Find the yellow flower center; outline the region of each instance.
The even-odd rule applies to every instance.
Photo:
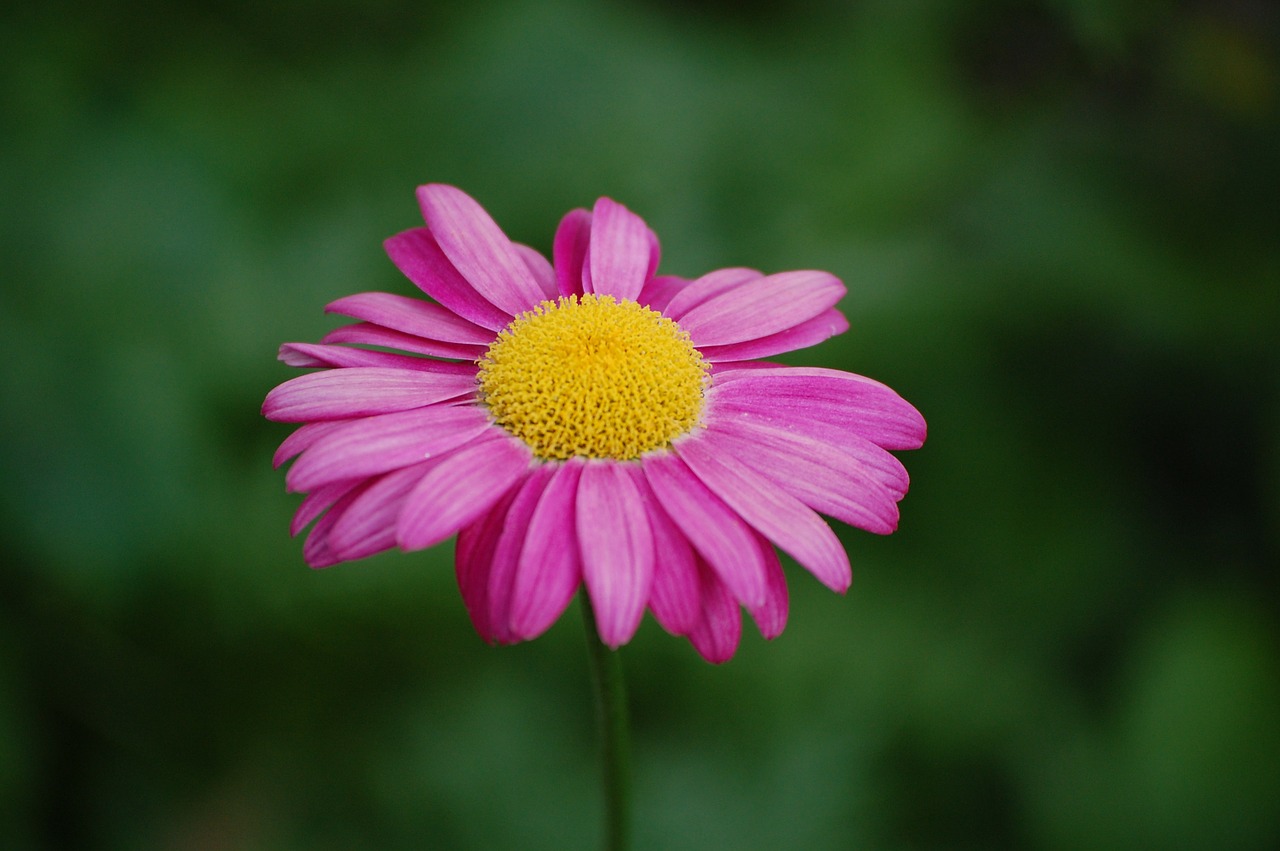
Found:
[[[537,456],[550,460],[581,456],[628,460],[668,444],[698,424],[709,369],[687,335],[674,321],[634,302],[589,294],[546,301],[516,318],[496,338],[478,364],[479,398],[487,405],[497,423],[529,445]]]

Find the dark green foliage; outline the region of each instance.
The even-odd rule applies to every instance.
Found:
[[[914,479],[898,534],[884,540],[842,528],[857,579],[844,599],[792,568],[792,623],[772,645],[751,634],[731,664],[713,669],[649,621],[624,652],[633,707],[638,847],[673,849],[1268,849],[1280,841],[1280,172],[1278,18],[1273,3],[1135,2],[594,3],[572,0],[445,4],[441,3],[24,4],[0,14],[0,788],[0,847],[18,849],[587,848],[599,834],[600,804],[585,656],[576,611],[531,645],[491,650],[474,636],[455,588],[448,548],[309,572],[286,528],[295,503],[268,459],[288,429],[257,416],[263,395],[291,373],[273,360],[279,342],[316,339],[336,323],[322,305],[357,290],[412,291],[380,251],[382,238],[419,223],[414,185],[450,181],[477,197],[513,237],[547,251],[558,216],[608,193],[644,216],[664,241],[663,271],[691,276],[728,265],[828,269],[848,282],[848,335],[793,357],[884,379],[919,407],[931,424],[928,446],[904,457]]]

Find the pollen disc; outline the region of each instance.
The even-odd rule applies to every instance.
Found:
[[[673,320],[634,302],[589,294],[546,301],[516,318],[496,338],[478,364],[479,395],[497,423],[530,446],[538,457],[550,460],[580,456],[628,460],[662,447],[699,424],[709,368],[686,334]]]

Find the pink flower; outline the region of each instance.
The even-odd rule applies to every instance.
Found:
[[[554,237],[554,266],[535,250],[511,242],[475,200],[454,187],[428,184],[417,191],[427,226],[404,231],[384,243],[392,262],[432,301],[374,292],[340,298],[326,310],[356,319],[313,344],[285,343],[279,357],[288,365],[322,369],[285,382],[267,396],[262,413],[271,420],[303,423],[276,452],[276,466],[296,456],[285,480],[290,491],[306,493],[291,526],[294,535],[314,521],[303,550],[309,565],[323,567],[388,550],[428,548],[456,534],[456,577],[475,628],[488,642],[509,643],[537,637],[557,619],[584,582],[604,642],[615,648],[631,639],[647,608],[666,631],[685,636],[709,662],[723,662],[736,652],[744,607],[767,639],[780,635],[788,615],[788,592],[775,546],[789,554],[824,585],[842,594],[852,581],[848,556],[819,512],[877,534],[893,532],[909,476],[889,450],[919,448],[926,437],[923,417],[888,387],[865,377],[831,369],[786,367],[757,359],[817,344],[849,327],[835,306],[846,289],[825,272],[797,271],[766,275],[743,267],[718,270],[691,281],[657,274],[659,242],[641,219],[609,198],[567,214]]]

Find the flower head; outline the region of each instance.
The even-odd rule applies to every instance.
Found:
[[[852,580],[847,554],[820,513],[878,534],[895,530],[907,472],[888,450],[918,448],[926,436],[920,413],[887,386],[861,376],[831,369],[786,367],[759,359],[819,343],[849,327],[835,306],[846,289],[825,272],[799,271],[767,275],[744,267],[718,270],[691,281],[657,274],[659,242],[641,219],[609,198],[567,214],[555,235],[553,265],[531,248],[511,242],[475,200],[451,186],[427,185],[417,191],[427,225],[397,234],[384,244],[393,262],[431,301],[373,292],[340,298],[326,309],[357,320],[314,343],[282,345],[280,359],[293,367],[320,368],[271,390],[262,412],[272,420],[303,423],[276,452],[276,465],[296,457],[285,479],[290,490],[306,494],[291,526],[294,534],[312,524],[303,555],[314,568],[360,558],[394,547],[415,551],[456,536],[456,577],[475,628],[488,641],[508,643],[534,638],[552,625],[584,582],[604,642],[615,648],[631,639],[647,608],[668,632],[687,637],[706,660],[721,663],[737,650],[744,607],[767,639],[781,633],[788,613],[787,588],[775,546],[788,554],[826,586],[843,593]]]

